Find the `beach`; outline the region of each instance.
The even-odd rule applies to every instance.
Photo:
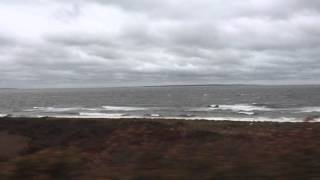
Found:
[[[41,118],[18,118],[2,117],[0,121],[0,179],[6,180],[19,179],[75,179],[79,180],[90,179],[238,179],[316,179],[320,178],[320,141],[320,124],[305,122],[298,123],[217,121],[164,119],[103,119],[51,118],[47,117]]]

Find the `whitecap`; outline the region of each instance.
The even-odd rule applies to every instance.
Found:
[[[199,117],[163,117],[163,119],[170,119],[189,120],[200,120],[219,121],[233,121],[238,122],[236,121],[245,122],[301,122],[305,121],[302,119],[287,117],[279,117],[275,118],[263,117],[245,117],[247,118],[239,117],[203,117],[197,116]],[[311,122],[317,122],[316,120],[320,120],[320,119],[317,119],[313,121]]]
[[[26,109],[23,111],[30,112],[38,111],[45,112],[61,112],[76,111],[82,108],[78,107],[71,107],[67,108],[51,107],[33,107],[33,109]]]
[[[270,108],[268,108],[264,106],[257,106],[246,104],[236,104],[232,105],[212,105],[209,107],[213,110],[229,110],[237,112],[242,111],[243,113],[243,111],[247,112],[256,111],[272,111],[272,109]]]
[[[192,114],[180,114],[179,117],[194,117],[194,115]]]
[[[159,114],[150,114],[151,117],[161,117],[161,115]]]
[[[320,112],[320,107],[304,107],[297,109],[301,112],[305,113]]]
[[[195,116],[191,117],[171,116],[158,116],[158,114],[151,114],[148,116],[125,116],[125,114],[115,113],[94,113],[82,112],[78,114],[80,115],[59,115],[51,116],[49,117],[62,118],[80,118],[78,119],[86,118],[93,119],[97,118],[106,119],[125,119],[130,118],[135,119],[139,118],[140,119],[166,119],[171,120],[169,119],[184,120],[199,120],[220,121],[233,121],[238,122],[236,121],[245,122],[293,122],[291,123],[300,122],[304,122],[304,118],[283,117],[277,117],[273,118],[269,117],[211,117]],[[320,118],[315,118],[310,122],[320,122]],[[34,116],[29,116],[32,117],[36,117]]]
[[[123,116],[123,114],[117,113],[92,113],[84,112],[80,112],[79,115],[83,117],[99,118],[119,118]]]
[[[0,117],[5,117],[9,114],[0,114]]]
[[[191,108],[184,110],[187,111],[199,112],[208,111],[212,111],[212,108],[210,107],[197,107],[195,108]]]
[[[86,111],[99,111],[103,109],[101,108],[81,108],[81,110]]]
[[[256,114],[254,112],[250,111],[240,111],[237,113],[247,115],[251,115],[249,116]]]
[[[144,116],[146,117],[137,117],[135,118],[152,119],[156,119],[154,118],[161,119],[166,119],[171,120],[169,119],[184,120],[200,120],[219,121],[230,121],[239,122],[237,121],[244,122],[304,122],[304,119],[295,118],[291,117],[278,117],[274,118],[266,117],[204,117],[200,116],[188,117],[171,116],[157,117],[150,117]],[[315,122],[320,121],[320,119],[315,119],[315,120],[311,122]]]
[[[105,110],[114,111],[138,111],[145,110],[148,108],[143,107],[139,107],[125,106],[102,106]]]

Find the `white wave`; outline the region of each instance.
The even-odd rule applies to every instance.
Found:
[[[36,111],[47,112],[61,112],[76,111],[82,108],[78,107],[73,107],[67,108],[51,107],[33,107],[33,109],[26,109],[23,111],[32,112]]]
[[[320,107],[301,107],[303,108],[299,108],[298,111],[305,113],[320,112]]]
[[[115,119],[132,118],[140,118],[142,117],[128,116],[126,114],[114,113],[96,113],[80,112],[79,115],[56,115],[51,117],[60,118],[77,118],[81,119],[85,118],[93,119],[97,118],[100,119]]]
[[[43,118],[48,116],[38,115],[30,115],[16,114],[0,114],[0,117],[4,117],[19,118]]]
[[[271,118],[267,117],[254,117],[256,118],[250,117],[245,118],[235,117],[161,117],[161,119],[171,119],[190,120],[201,120],[220,121],[233,121],[238,122],[236,121],[249,122],[303,122],[304,120],[302,119],[286,117]],[[315,120],[311,122],[320,122],[320,119],[315,119]]]
[[[101,108],[81,108],[81,110],[86,111],[99,111],[104,109]]]
[[[0,114],[0,117],[6,117],[8,115],[6,114]]]
[[[79,114],[80,116],[89,117],[104,118],[119,118],[124,116],[124,114],[116,113],[92,113],[84,112],[80,112]]]
[[[244,122],[304,122],[304,119],[295,118],[287,117],[270,118],[268,117],[245,117],[247,118],[239,117],[203,117],[199,116],[189,117],[169,116],[125,116],[122,114],[114,114],[96,113],[92,113],[88,115],[81,113],[80,116],[60,116],[58,117],[79,118],[101,118],[120,119],[129,118],[136,119],[134,118],[145,119],[164,119],[168,120],[172,119],[181,120],[199,120],[220,121],[235,121],[235,122],[239,121]],[[319,119],[315,119],[311,122],[320,122],[320,118]]]
[[[145,110],[148,108],[143,107],[139,107],[123,106],[102,106],[105,110],[114,111],[138,111]]]
[[[194,117],[196,115],[190,114],[180,114],[179,117]]]
[[[161,117],[161,115],[159,114],[147,114],[144,116],[157,117]]]
[[[312,122],[320,122],[320,118],[316,118],[311,121]]]
[[[254,115],[255,113],[251,111],[252,112],[248,111],[240,111],[237,113],[247,115]]]
[[[30,109],[26,109],[22,111],[29,112],[35,112],[54,113],[60,113],[73,111],[77,112],[84,111],[89,113],[97,112],[105,110],[114,111],[137,111],[144,110],[147,108],[138,107],[120,106],[104,106],[100,107],[34,107]]]
[[[229,110],[237,112],[241,111],[243,112],[260,111],[272,111],[273,109],[262,106],[257,106],[246,104],[235,104],[233,105],[211,105],[211,110]]]
[[[78,114],[80,115],[59,115],[51,116],[49,117],[61,118],[65,118],[94,119],[96,118],[101,119],[155,119],[164,119],[168,120],[172,119],[181,120],[199,120],[220,121],[231,121],[238,122],[236,121],[247,122],[290,122],[294,123],[299,122],[304,122],[305,118],[282,117],[271,118],[269,117],[215,117],[210,117],[194,116],[190,117],[172,116],[146,116],[140,115],[142,116],[136,115],[136,116],[117,113],[94,113],[82,112]],[[47,116],[42,116],[36,115],[38,116],[11,116],[14,117],[31,117],[38,118],[45,117]],[[311,122],[320,122],[320,118],[314,118]]]
[[[212,111],[212,108],[210,107],[200,107],[196,108],[190,108],[184,111],[190,111],[199,112],[208,111]]]
[[[169,119],[182,120],[200,120],[219,121],[230,121],[239,122],[237,121],[246,122],[289,122],[304,122],[304,119],[295,118],[287,117],[270,118],[268,117],[254,117],[256,118],[250,117],[245,118],[235,117],[203,117],[199,116],[189,117],[181,117],[177,116],[167,117],[145,117],[147,116],[141,117],[137,116],[135,117],[129,117],[132,118],[153,119],[164,119],[171,120]],[[320,118],[319,119],[315,119],[311,122],[320,122]],[[125,117],[121,117],[119,118],[123,118]]]

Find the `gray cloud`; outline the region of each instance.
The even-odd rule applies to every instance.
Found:
[[[14,0],[0,2],[0,87],[71,87],[140,85],[220,83],[319,83],[320,69],[320,2],[311,0],[307,1],[289,0],[280,1],[272,0],[253,0],[244,2],[227,0],[220,0],[156,1],[142,0],[124,1],[120,0],[70,1],[28,1]]]
[[[2,36],[0,33],[0,48],[2,48],[14,45],[15,44],[15,40],[6,36]]]

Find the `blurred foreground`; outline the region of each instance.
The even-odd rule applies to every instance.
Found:
[[[320,179],[320,123],[271,123],[229,122],[165,120],[140,120],[136,119],[108,120],[104,119],[89,120],[44,118],[40,119],[16,118],[1,118],[0,123],[0,180],[63,180],[68,179],[81,180],[92,179],[139,180],[150,179],[154,180],[161,179],[165,180],[178,179],[184,180],[191,179],[200,180],[211,179],[277,179],[281,180],[304,179]]]

